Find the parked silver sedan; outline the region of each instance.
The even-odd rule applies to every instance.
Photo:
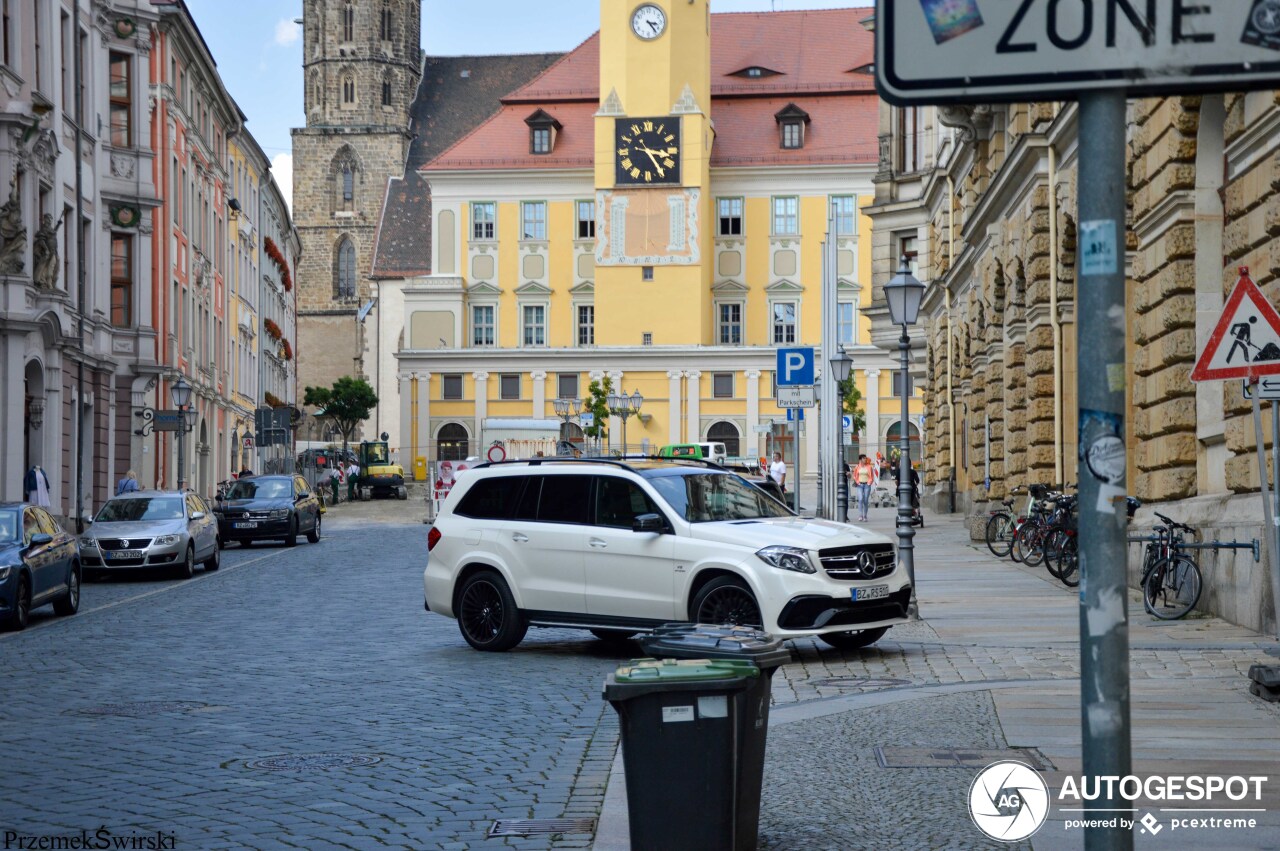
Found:
[[[180,578],[188,578],[193,575],[195,565],[200,562],[208,572],[220,567],[217,520],[202,499],[196,493],[172,491],[138,491],[114,497],[104,504],[80,540],[82,562],[85,573],[99,573],[109,570],[149,567],[173,567]]]

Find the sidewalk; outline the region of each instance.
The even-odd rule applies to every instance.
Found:
[[[1082,814],[1062,811],[1056,802],[1064,778],[1081,773],[1078,619],[1078,597],[1041,568],[1024,568],[970,543],[961,515],[929,515],[915,539],[921,621],[896,627],[873,648],[842,653],[810,639],[794,642],[796,660],[775,675],[760,830],[760,848],[794,849],[1011,847],[984,839],[967,815],[968,791],[979,769],[1000,758],[1020,759],[1040,766],[1055,802],[1046,823],[1031,841],[1012,845],[1039,851],[1083,848],[1083,832],[1066,822]],[[1141,800],[1128,818],[1151,814],[1161,822],[1157,836],[1135,828],[1136,848],[1280,848],[1280,707],[1250,696],[1245,674],[1252,663],[1277,663],[1275,640],[1209,617],[1162,623],[1146,614],[1135,592],[1130,601],[1132,764],[1136,775],[1203,774],[1267,776],[1263,802],[1167,802],[1162,806],[1260,808],[1267,811],[1234,814],[1258,820],[1255,829],[1173,829],[1171,818],[1229,816],[1233,813],[1173,813]],[[620,757],[615,764],[594,848],[627,849],[626,808]],[[872,509],[870,527],[893,535],[893,510]]]

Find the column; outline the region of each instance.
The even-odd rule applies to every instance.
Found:
[[[746,426],[747,432],[744,436],[742,443],[743,448],[751,450],[750,457],[758,457],[763,454],[760,445],[760,435],[755,428],[760,424],[759,413],[759,380],[762,372],[758,370],[746,370],[744,374],[746,382]],[[742,451],[741,455],[748,456],[747,451]]]
[[[400,462],[406,471],[406,475],[411,475],[413,460],[413,452],[412,447],[416,436],[412,430],[413,426],[412,415],[413,383],[417,377],[407,372],[397,373],[400,413],[399,419],[400,443]]]
[[[487,447],[483,445],[483,422],[487,415],[487,399],[488,387],[487,382],[490,375],[486,372],[473,372],[475,398],[474,403],[474,424],[471,445],[475,447],[475,453],[483,458]]]
[[[23,452],[23,427],[24,405],[17,401],[24,399],[24,337],[14,332],[5,337],[3,379],[0,383],[7,401],[0,416],[0,439],[4,443],[0,455],[0,498],[10,501],[19,501],[23,499],[22,489],[25,474]],[[52,412],[46,409],[46,414],[50,419],[49,425],[58,427],[58,412]],[[55,474],[61,475],[59,458],[58,466],[46,465],[51,481]]]
[[[881,370],[877,369],[870,369],[865,371],[866,379],[866,425],[861,443],[860,452],[874,458],[874,452],[879,451],[887,458],[888,454],[880,444],[880,394],[879,387]]]
[[[63,491],[61,474],[63,445],[63,422],[65,418],[63,388],[63,375],[60,363],[51,366],[46,364],[44,381],[46,400],[42,433],[44,444],[44,465],[49,476],[51,489],[50,500],[55,512],[71,518],[70,500]],[[112,487],[115,483],[109,479]]]
[[[545,384],[547,375],[545,371],[537,370],[530,373],[533,380],[533,389],[532,416],[537,419],[541,419],[545,416],[546,400]]]
[[[680,442],[682,411],[682,399],[681,384],[683,373],[678,370],[671,370],[666,373],[669,380],[669,410],[668,414],[669,428],[668,443],[674,444]]]
[[[686,429],[687,437],[686,442],[695,443],[700,441],[700,380],[701,372],[696,370],[685,372],[688,379],[687,390],[687,425]]]
[[[416,384],[417,398],[417,418],[414,424],[414,434],[416,446],[415,457],[421,456],[427,458],[429,464],[431,459],[431,447],[432,433],[430,425],[430,400],[431,372],[417,372],[413,379]]]

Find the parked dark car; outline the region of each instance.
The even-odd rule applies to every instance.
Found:
[[[231,485],[223,499],[215,503],[221,543],[236,541],[247,547],[258,540],[283,540],[286,546],[295,546],[299,533],[305,533],[309,543],[317,543],[321,536],[321,508],[319,500],[303,477],[294,475],[264,475],[241,478]]]
[[[64,530],[43,508],[23,503],[0,503],[0,622],[11,629],[20,630],[26,627],[31,609],[51,603],[57,615],[73,615],[79,609],[81,570],[78,544],[75,537]]]

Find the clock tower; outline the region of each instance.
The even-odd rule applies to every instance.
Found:
[[[711,127],[710,0],[601,0],[600,59],[600,106],[595,118],[595,183],[597,196],[596,331],[599,344],[621,346],[642,344],[633,318],[663,305],[664,321],[652,330],[654,345],[698,345],[712,342],[711,264],[713,260],[711,223],[710,158],[715,133]]]

